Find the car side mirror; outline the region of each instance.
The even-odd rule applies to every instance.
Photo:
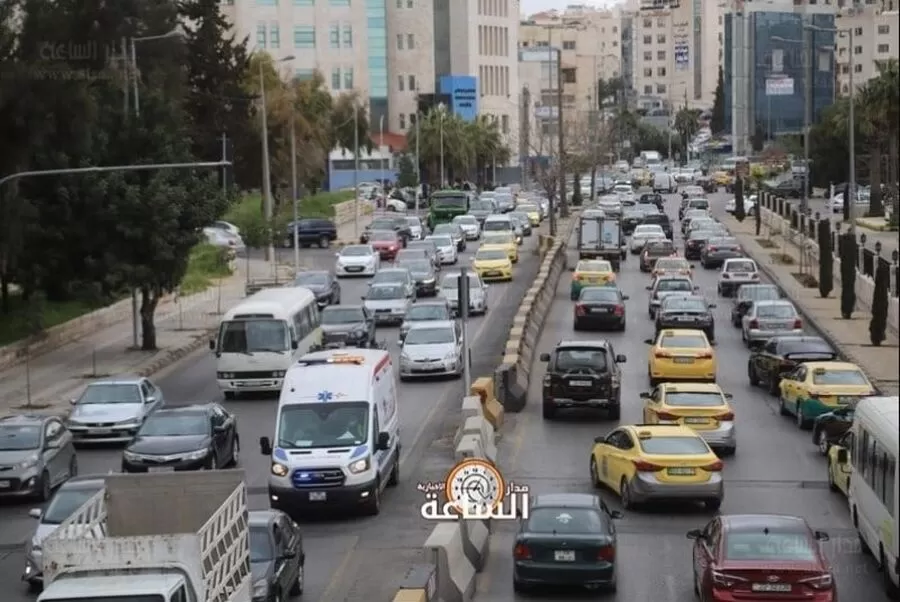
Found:
[[[208,344],[210,350],[215,351],[216,347],[216,345],[215,341],[211,339]]]
[[[154,396],[149,396],[145,398],[144,402],[147,404],[151,404],[156,402],[157,400],[158,399]]]
[[[644,343],[650,345],[654,344],[654,343],[653,339],[646,339],[645,338]]]
[[[261,454],[267,456],[271,456],[273,449],[270,441],[268,437],[260,437],[259,442]]]
[[[615,361],[617,363],[626,363],[627,359],[625,355],[621,354],[617,355],[616,354]]]
[[[296,557],[296,553],[288,551],[290,552],[284,552],[279,556],[279,560],[283,561],[292,559]]]
[[[385,451],[389,449],[390,439],[390,434],[386,432],[380,432],[377,439],[376,446],[376,450],[381,451]]]
[[[71,405],[76,405],[77,403],[77,399],[75,398],[72,398],[68,400]]]
[[[575,268],[576,267],[572,266],[568,268],[568,271],[573,273],[575,272]]]
[[[292,340],[291,343],[291,348],[294,350],[298,349],[298,341],[294,340]]]
[[[650,399],[651,397],[651,393],[646,391],[639,393],[639,397],[642,399]]]
[[[622,298],[624,300],[629,300],[630,298],[631,297],[627,295],[623,295]]]
[[[215,433],[219,433],[220,434],[225,432],[228,430],[226,426],[222,425],[218,425],[213,427],[213,429]]]
[[[33,508],[28,511],[28,515],[33,518],[36,519],[40,519],[42,516],[42,510],[39,508]]]
[[[608,513],[610,518],[615,519],[620,519],[624,517],[624,513],[620,511],[616,510],[613,510]]]
[[[717,307],[717,304],[712,303],[708,305],[709,308],[713,309]]]
[[[696,291],[700,290],[700,287],[695,285],[694,287],[693,285],[693,290]]]
[[[837,451],[837,457],[836,459],[839,464],[843,464],[849,462],[849,455],[847,449],[841,449]]]
[[[733,399],[733,394],[729,393],[724,393],[724,397],[727,399]]]
[[[360,296],[361,301],[362,300],[365,301],[366,297],[367,296],[364,295]]]
[[[645,287],[645,290],[649,290],[648,291],[652,290],[652,286],[649,286],[649,285]]]
[[[595,444],[600,444],[605,443],[605,436],[601,436],[603,435],[593,438],[595,439],[593,440]]]
[[[830,540],[830,538],[827,532],[821,531],[815,531],[814,535],[815,535],[816,540],[822,542],[826,542]]]
[[[540,353],[539,360],[542,362],[549,362],[550,360],[550,354],[546,353],[542,353],[541,355]]]
[[[700,540],[704,539],[703,532],[699,529],[692,529],[686,533],[686,538],[694,540]]]

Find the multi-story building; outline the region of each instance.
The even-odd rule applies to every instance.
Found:
[[[837,38],[836,60],[837,64],[837,94],[848,95],[850,91],[851,79],[851,61],[853,86],[857,89],[879,74],[878,63],[891,58],[896,59],[900,58],[900,3],[896,0],[865,0],[865,2],[852,2],[845,0],[838,0],[836,22],[837,28],[845,31]],[[852,30],[853,49],[850,48],[850,30]]]
[[[434,15],[434,0],[381,0],[387,7],[389,37],[387,50],[388,66],[388,101],[390,112],[388,119],[389,131],[404,134],[414,125],[418,111],[417,95],[433,94],[436,90],[435,86],[436,78],[434,48],[435,44]]]

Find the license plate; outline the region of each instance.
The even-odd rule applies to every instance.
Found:
[[[792,592],[792,584],[776,583],[754,583],[751,587],[752,591],[757,592]]]
[[[612,313],[614,309],[610,308],[592,308],[594,309],[590,309],[591,313]]]
[[[10,481],[2,480],[4,481],[0,481],[0,489],[6,489],[11,488],[11,483]]]
[[[684,419],[684,423],[691,424],[707,424],[709,421],[709,419],[704,417],[688,417]]]
[[[90,429],[90,434],[95,435],[108,435],[112,434],[113,431],[110,429]]]
[[[674,363],[679,364],[690,364],[694,363],[694,358],[688,357],[675,357],[674,359]]]
[[[174,467],[149,467],[147,472],[154,473],[163,473],[172,472],[174,471]]]
[[[840,396],[837,401],[839,405],[850,405],[857,402],[858,398],[850,396]]]
[[[248,387],[253,386],[254,383],[253,383],[249,381],[239,381],[235,383],[236,386],[241,387]]]
[[[736,273],[732,275],[734,276],[732,277],[739,279],[745,279],[749,277],[749,273]]]
[[[575,551],[563,550],[561,551],[554,551],[554,558],[556,561],[569,562],[575,562]]]
[[[569,386],[583,387],[588,387],[592,385],[592,381],[575,380],[569,381]]]
[[[352,266],[344,268],[349,272],[355,272],[362,271],[363,268],[360,266]]]
[[[669,475],[680,476],[686,476],[695,475],[697,469],[690,467],[674,467],[666,469]]]
[[[694,320],[694,318],[683,316],[679,317],[676,317],[676,320],[680,322],[690,322]]]
[[[502,274],[500,272],[496,271],[488,271],[490,272],[486,272],[486,276],[493,277],[498,277]]]
[[[309,492],[309,500],[315,502],[322,502],[326,501],[327,497],[327,492]]]

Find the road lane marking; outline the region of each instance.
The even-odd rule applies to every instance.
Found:
[[[320,598],[320,601],[326,602],[341,582],[349,566],[356,547],[359,542],[359,536],[353,536],[348,550],[343,556],[341,561],[328,583]]]

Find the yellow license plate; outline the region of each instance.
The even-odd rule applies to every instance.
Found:
[[[692,476],[696,474],[696,469],[691,467],[673,467],[667,469],[667,474],[674,476]]]

